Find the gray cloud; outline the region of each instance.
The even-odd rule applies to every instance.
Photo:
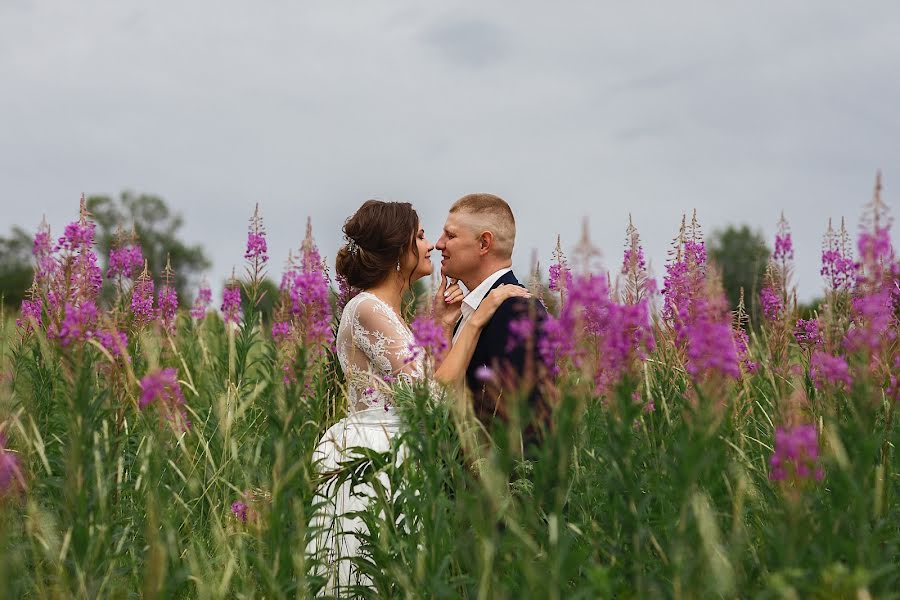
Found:
[[[480,68],[497,63],[506,55],[509,49],[502,29],[489,21],[478,19],[466,19],[462,20],[439,21],[425,33],[424,38],[427,44],[436,48],[443,57],[451,62],[468,67]]]
[[[878,168],[884,169],[886,201],[895,204],[900,159],[900,82],[892,74],[900,71],[899,6],[888,2],[870,3],[865,11],[845,3],[813,1],[725,6],[715,2],[641,3],[454,2],[431,6],[417,2],[319,4],[198,0],[192,3],[85,0],[76,4],[24,0],[0,3],[0,132],[0,190],[4,225],[35,226],[45,212],[57,231],[75,215],[80,192],[116,194],[126,188],[160,194],[186,216],[185,237],[206,245],[215,262],[211,279],[222,278],[240,261],[247,219],[259,201],[268,226],[275,274],[288,249],[299,244],[309,214],[324,254],[335,255],[343,221],[367,197],[414,201],[433,239],[452,200],[471,191],[491,191],[509,199],[519,219],[517,262],[524,270],[534,247],[546,266],[558,232],[569,249],[578,240],[582,215],[590,215],[592,234],[610,267],[618,263],[629,212],[639,228],[658,277],[681,214],[697,207],[705,231],[745,221],[771,238],[781,209],[793,225],[801,299],[819,292],[819,242],[828,218],[845,215],[854,229]]]

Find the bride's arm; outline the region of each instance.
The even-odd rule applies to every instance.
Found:
[[[481,303],[478,308],[461,327],[456,341],[452,346],[434,372],[434,377],[437,381],[449,385],[457,384],[462,381],[473,354],[482,330],[501,304],[507,299],[515,297],[530,297],[530,292],[525,288],[513,285],[501,285],[490,292]]]

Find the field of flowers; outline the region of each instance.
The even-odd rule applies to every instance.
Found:
[[[827,230],[821,255],[826,298],[815,318],[799,320],[790,271],[795,252],[787,223],[782,221],[760,299],[764,322],[750,324],[743,310],[729,311],[714,264],[710,266],[697,220],[682,222],[659,290],[647,271],[637,229],[628,227],[622,270],[608,274],[576,272],[558,251],[545,285],[537,272],[530,283],[552,311],[537,347],[544,366],[556,379],[551,418],[539,450],[524,459],[516,435],[529,417],[525,403],[512,402],[510,421],[493,429],[490,441],[458,398],[436,403],[425,388],[398,390],[406,459],[362,450],[337,472],[318,473],[310,461],[317,438],[345,412],[340,368],[331,348],[341,306],[352,291],[331,280],[310,231],[281,278],[280,295],[272,322],[265,322],[256,308],[268,262],[266,236],[258,211],[251,220],[245,251],[247,277],[229,282],[220,305],[204,285],[189,310],[179,310],[170,268],[156,287],[143,261],[139,240],[122,236],[102,262],[94,252],[94,226],[85,210],[55,239],[44,226],[34,235],[35,280],[30,299],[0,317],[0,595],[42,597],[307,597],[319,591],[328,561],[306,553],[317,485],[344,480],[372,483],[378,496],[363,517],[369,528],[356,567],[371,578],[372,586],[346,592],[369,597],[501,598],[673,597],[896,598],[900,589],[900,469],[894,413],[900,391],[898,259],[890,243],[888,214],[877,187],[854,244],[845,228]],[[428,302],[423,302],[416,328],[427,332]],[[101,301],[103,280],[114,283],[115,298]],[[422,338],[422,351],[439,352],[433,341]],[[388,494],[376,474],[386,474],[393,491]]]

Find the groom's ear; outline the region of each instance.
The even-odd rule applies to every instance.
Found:
[[[479,237],[480,250],[480,254],[483,255],[487,254],[491,249],[493,245],[494,237],[493,233],[489,231],[483,231]]]

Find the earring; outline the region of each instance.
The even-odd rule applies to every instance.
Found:
[[[401,268],[400,261],[398,260],[396,267],[396,271],[399,272],[400,272]]]

